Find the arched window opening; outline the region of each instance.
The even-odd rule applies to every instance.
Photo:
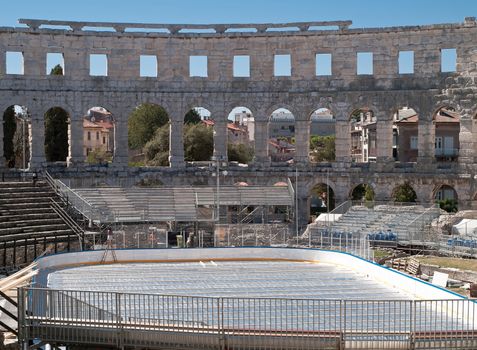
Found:
[[[295,137],[295,116],[287,109],[283,108],[279,108],[272,113],[269,120],[269,138],[268,143],[269,155],[272,162],[281,163],[293,163],[296,152]]]
[[[312,113],[310,120],[310,151],[309,158],[312,163],[330,162],[335,161],[335,142],[336,138],[335,133],[335,119],[331,111],[325,108],[319,108]]]
[[[362,108],[356,110],[351,114],[350,121],[351,152],[351,158],[352,162],[361,163],[375,162],[377,154],[376,135],[376,119],[372,110],[368,108]]]
[[[242,107],[234,107],[228,116],[227,131],[227,153],[229,162],[237,162],[243,164],[248,164],[252,162],[254,156],[255,146],[255,127],[254,118],[251,110],[246,107],[240,106]]]
[[[403,162],[417,162],[419,144],[418,133],[419,117],[415,110],[409,107],[402,107],[395,112],[393,116],[393,156],[396,161]]]
[[[3,116],[3,144],[5,164],[8,168],[28,169],[29,167],[31,156],[31,117],[27,108],[19,105],[12,105],[5,110]]]

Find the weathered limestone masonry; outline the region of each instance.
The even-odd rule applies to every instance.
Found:
[[[208,170],[185,166],[182,139],[183,116],[191,107],[202,106],[209,109],[220,127],[215,138],[215,155],[226,159],[226,117],[234,106],[248,106],[255,117],[256,163],[248,168],[231,167],[224,182],[246,181],[253,184],[271,184],[287,177],[294,178],[295,166],[272,166],[268,157],[268,120],[273,110],[282,107],[289,109],[296,118],[297,161],[300,178],[298,185],[301,209],[305,207],[311,188],[318,183],[328,183],[333,189],[338,202],[347,199],[352,188],[360,183],[371,183],[379,200],[389,199],[393,186],[407,181],[414,187],[420,201],[432,201],[436,190],[443,184],[451,186],[457,191],[460,209],[476,204],[477,110],[477,23],[471,16],[463,23],[405,27],[349,29],[350,22],[337,22],[243,25],[162,25],[21,20],[28,28],[0,27],[0,111],[13,104],[25,105],[32,114],[32,145],[31,168],[46,167],[44,151],[44,113],[53,106],[63,107],[70,115],[70,154],[67,168],[57,172],[56,176],[80,179],[119,177],[125,179],[155,178],[168,185],[214,183]],[[146,102],[155,103],[164,107],[171,117],[170,168],[145,169],[127,168],[127,117],[136,106]],[[92,106],[107,107],[116,118],[116,146],[113,164],[106,168],[86,168],[83,162],[82,145],[82,115]],[[309,121],[311,112],[323,107],[331,110],[336,119],[336,161],[331,165],[313,165],[308,162]],[[352,110],[364,107],[372,108],[377,118],[377,137],[378,151],[376,163],[362,164],[351,163],[349,121]],[[419,115],[419,154],[417,163],[404,165],[394,162],[392,155],[392,133],[393,113],[402,106],[412,107]],[[433,113],[441,106],[452,106],[462,115],[458,162],[442,165],[435,161]],[[7,51],[22,52],[24,57],[24,75],[6,75],[5,55]],[[106,77],[89,76],[89,54],[107,54],[109,71]],[[65,76],[48,76],[45,69],[47,53],[63,53],[65,65]],[[189,58],[192,54],[208,56],[208,77],[189,77]],[[157,55],[158,77],[150,78],[139,77],[140,55]],[[457,52],[457,72],[440,73],[440,49],[455,48]],[[276,54],[291,54],[291,77],[275,77],[273,73],[273,59]],[[250,78],[234,78],[232,72],[233,55],[250,55]],[[356,52],[373,52],[373,75],[356,75]],[[315,57],[317,53],[332,53],[332,76],[315,76]],[[407,50],[414,51],[414,74],[398,74],[398,53]],[[315,30],[324,25],[335,25],[337,30]],[[266,29],[296,27],[298,30],[272,31]],[[82,27],[103,27],[110,31],[88,30]],[[136,27],[147,30],[133,32]],[[243,29],[255,28],[254,33]],[[0,127],[0,140],[4,131]]]

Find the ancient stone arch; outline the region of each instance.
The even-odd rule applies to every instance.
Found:
[[[323,23],[311,22],[289,31],[267,31],[274,24],[248,24],[238,26],[227,24],[205,26],[210,32],[180,32],[186,25],[147,25],[165,31],[129,32],[125,28],[138,28],[142,24],[77,22],[57,21],[58,29],[39,20],[21,20],[27,28],[0,28],[0,111],[13,104],[26,105],[32,114],[32,169],[44,167],[44,153],[39,145],[43,143],[41,126],[44,112],[53,105],[62,106],[70,115],[71,138],[69,168],[63,173],[72,176],[83,170],[81,119],[88,107],[99,105],[113,112],[117,120],[117,145],[114,159],[108,171],[135,172],[127,167],[127,118],[133,108],[143,102],[155,103],[165,108],[170,117],[170,169],[158,169],[167,179],[163,183],[186,183],[191,173],[181,172],[185,166],[181,135],[183,116],[190,107],[203,106],[226,122],[228,112],[235,106],[247,106],[253,113],[255,120],[255,162],[253,166],[233,170],[242,178],[255,178],[257,183],[266,183],[270,177],[288,178],[297,166],[305,183],[317,177],[323,169],[309,162],[309,116],[318,107],[330,108],[336,120],[336,161],[326,167],[339,195],[344,197],[354,179],[375,177],[384,183],[411,182],[424,177],[435,183],[461,178],[458,191],[472,193],[477,186],[474,178],[477,147],[477,126],[462,123],[459,156],[451,162],[435,159],[435,136],[432,118],[434,112],[442,105],[453,106],[465,119],[476,115],[475,50],[477,43],[477,22],[468,17],[463,23],[414,27],[353,29],[348,22],[330,22],[336,29],[310,30],[309,27],[321,27]],[[267,153],[268,119],[272,111],[280,106],[289,109],[296,117],[296,151],[298,156],[295,163],[271,167]],[[349,114],[362,106],[370,107],[377,114],[376,139],[379,146],[375,162],[359,167],[351,161],[349,143]],[[401,106],[410,106],[419,114],[419,156],[416,162],[395,162],[392,156],[392,113]],[[440,58],[436,51],[442,48],[457,48],[456,73],[440,73]],[[46,55],[51,52],[62,53],[64,57],[65,75],[52,77],[45,73]],[[372,76],[357,76],[356,52],[363,50],[373,51],[374,67]],[[157,78],[139,78],[141,54],[156,55],[159,61]],[[332,76],[316,76],[314,55],[321,50],[332,54]],[[107,54],[108,74],[103,77],[90,76],[89,57],[93,53]],[[5,52],[20,51],[24,57],[24,75],[7,74]],[[232,56],[245,54],[250,56],[250,78],[233,78]],[[291,54],[291,76],[275,78],[273,68],[276,53]],[[207,55],[207,77],[190,77],[189,55]],[[401,50],[415,52],[414,74],[398,75],[398,55]],[[216,154],[226,157],[226,137],[219,137],[216,146]],[[82,30],[86,27],[113,27],[113,32]],[[256,32],[240,32],[240,28],[255,28]],[[297,27],[292,22],[277,27]]]

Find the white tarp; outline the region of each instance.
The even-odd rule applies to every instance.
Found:
[[[473,219],[463,219],[458,223],[452,226],[452,232],[453,234],[466,235],[470,235],[477,234],[477,220]]]
[[[337,221],[342,215],[343,214],[335,214],[321,213],[315,220],[315,222],[326,223]]]

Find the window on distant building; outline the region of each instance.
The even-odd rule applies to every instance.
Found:
[[[413,150],[417,150],[418,148],[418,137],[416,136],[411,136],[410,141],[410,149]]]
[[[91,140],[91,134],[89,130],[87,133],[87,139],[88,141]]]

